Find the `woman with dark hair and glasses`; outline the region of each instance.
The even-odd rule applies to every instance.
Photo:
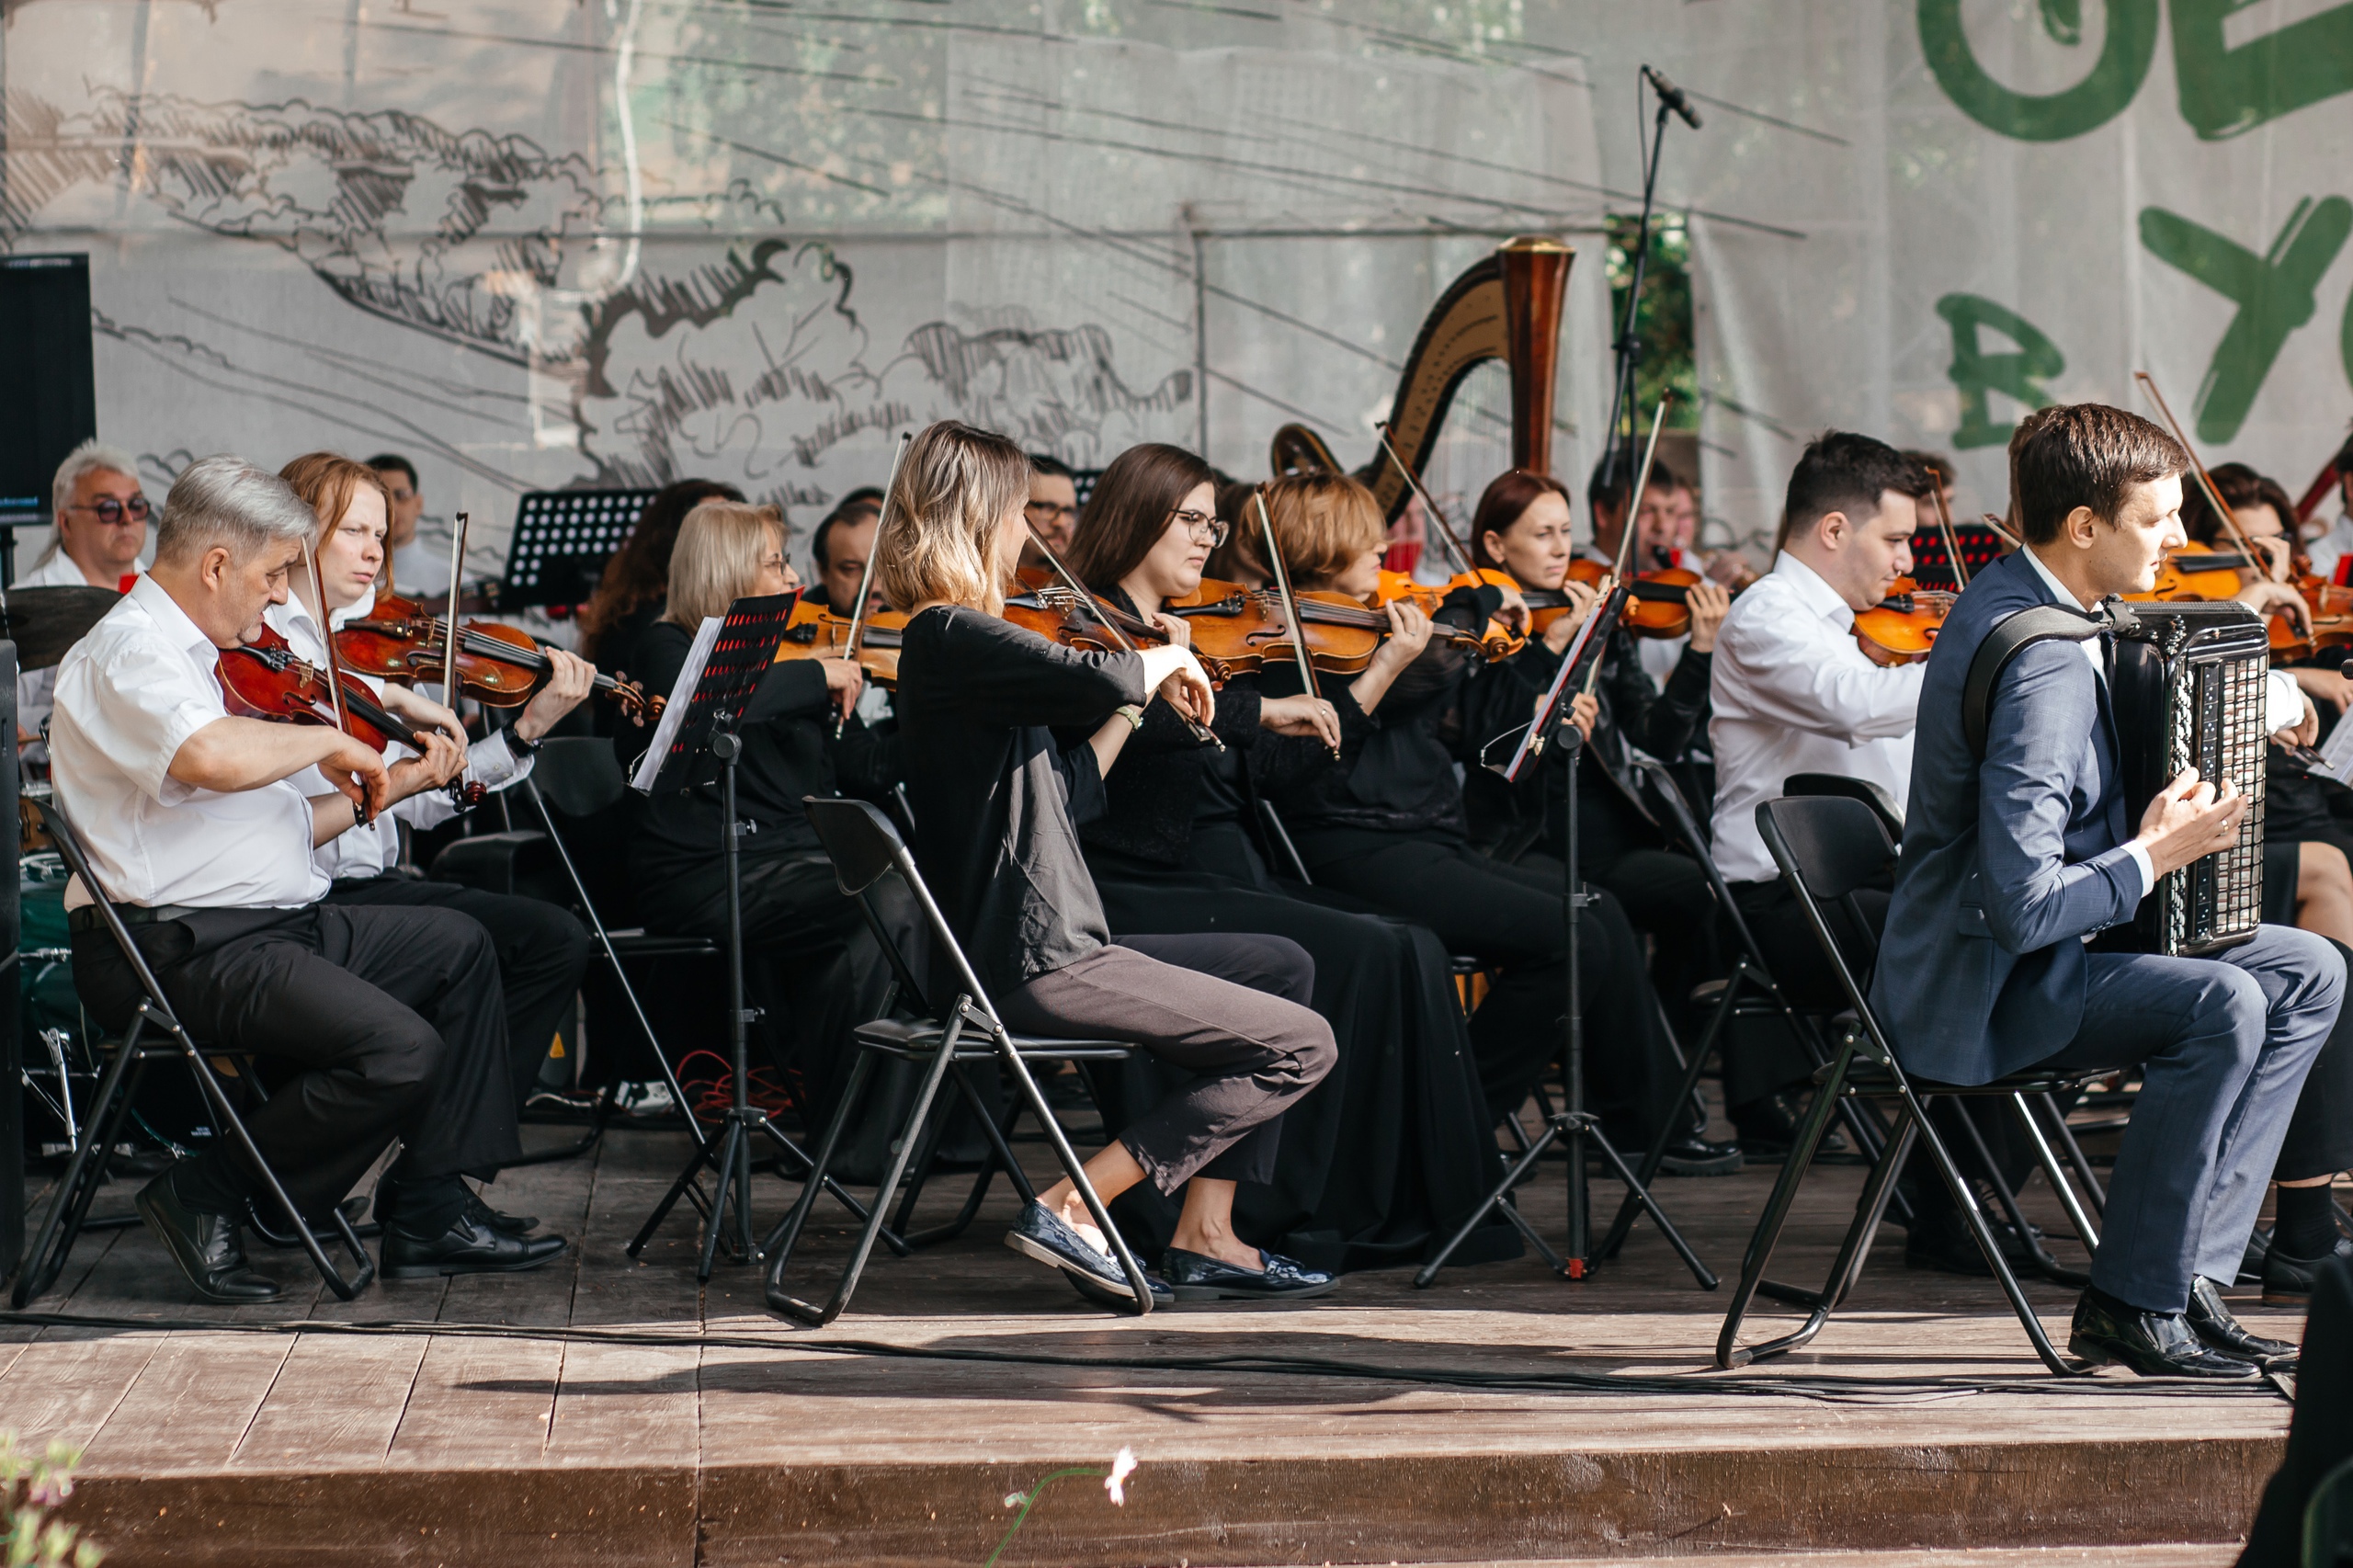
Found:
[[[1333,1024],[1340,1060],[1324,1085],[1292,1108],[1270,1184],[1245,1190],[1240,1210],[1245,1228],[1319,1267],[1343,1270],[1422,1261],[1471,1210],[1493,1178],[1493,1142],[1445,949],[1429,930],[1299,881],[1259,812],[1258,789],[1327,767],[1340,733],[1331,703],[1302,693],[1288,664],[1273,677],[1236,675],[1221,689],[1212,727],[1225,749],[1203,746],[1165,704],[1147,709],[1121,767],[1106,777],[1106,811],[1079,827],[1086,858],[1115,934],[1173,935],[1225,930],[1274,933],[1300,943],[1316,960],[1313,1006]],[[1218,517],[1215,474],[1199,457],[1157,443],[1122,452],[1099,475],[1071,542],[1071,569],[1103,597],[1146,619],[1197,590],[1212,551],[1232,548],[1242,536]],[[1175,1224],[1175,1205],[1141,1191],[1129,1198],[1122,1221],[1158,1238]],[[1501,1224],[1474,1239],[1465,1262],[1518,1255],[1517,1238]],[[1160,1089],[1154,1067],[1138,1063],[1124,1091],[1145,1101]],[[1238,509],[1244,528],[1256,528],[1254,509]]]

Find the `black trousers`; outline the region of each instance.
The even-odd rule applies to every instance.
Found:
[[[583,925],[566,910],[542,900],[494,893],[456,883],[428,881],[388,872],[375,877],[336,880],[324,902],[332,906],[447,907],[472,918],[489,933],[495,948],[506,1003],[506,1020],[511,1082],[518,1108],[531,1091],[556,1034],[572,1030],[574,1004],[592,952],[591,939]]]
[[[1516,1110],[1563,1047],[1566,980],[1563,875],[1557,864],[1501,864],[1461,843],[1400,836],[1380,848],[1325,858],[1302,845],[1317,882],[1430,926],[1452,953],[1472,955],[1492,967],[1493,983],[1468,1027],[1493,1122]],[[1671,1114],[1678,1071],[1666,1036],[1639,938],[1616,899],[1605,890],[1592,890],[1594,901],[1581,914],[1579,933],[1588,1103],[1614,1143],[1639,1150]]]
[[[467,1174],[487,1176],[521,1153],[508,1079],[504,1001],[494,940],[478,922],[449,909],[311,906],[294,911],[199,911],[184,919],[133,927],[133,937],[175,1012],[200,1046],[246,1052],[284,1074],[267,1102],[245,1116],[258,1151],[306,1213],[321,1216],[342,1199],[396,1137],[404,1147],[392,1173],[403,1183]],[[105,929],[73,934],[74,984],[85,1006],[108,1028],[123,1028],[143,995],[134,971]]]
[[[1273,1176],[1283,1109],[1321,1081],[1337,1058],[1330,1025],[1304,1005],[1313,990],[1313,966],[1305,950],[1285,937],[1246,934],[1144,937],[1097,949],[996,998],[999,1016],[1017,1032],[1063,1038],[1129,1040],[1188,1074],[1117,1135],[1163,1193],[1173,1193],[1193,1176],[1264,1183]]]

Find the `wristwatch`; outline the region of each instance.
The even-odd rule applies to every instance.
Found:
[[[1131,724],[1131,732],[1140,732],[1144,721],[1144,710],[1142,707],[1133,704],[1126,704],[1115,710],[1117,716],[1124,719]]]
[[[502,732],[509,750],[519,757],[530,757],[540,750],[543,741],[528,740],[521,736],[518,729],[511,726]]]

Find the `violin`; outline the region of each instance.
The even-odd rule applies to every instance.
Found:
[[[852,620],[803,597],[795,606],[774,660],[779,663],[803,658],[847,658]],[[894,687],[906,614],[885,610],[869,612],[859,632],[856,659],[869,680],[886,690]]]
[[[426,753],[426,742],[405,721],[383,708],[365,683],[349,675],[338,674],[343,718],[339,718],[325,672],[298,657],[285,636],[266,624],[254,642],[221,650],[216,665],[229,711],[237,716],[341,729],[381,755],[395,741],[421,756]],[[477,804],[484,797],[484,787],[477,782],[453,781],[449,788],[453,801],[462,808]]]
[[[1518,583],[1507,574],[1489,568],[1460,574],[1440,585],[1423,585],[1404,574],[1382,570],[1369,606],[1341,595],[1309,590],[1299,593],[1302,619],[1339,624],[1370,624],[1385,631],[1389,624],[1381,610],[1390,603],[1412,601],[1433,619],[1446,598],[1458,589],[1501,585],[1518,591]],[[1462,648],[1491,663],[1513,657],[1525,647],[1525,635],[1512,631],[1499,619],[1490,618],[1483,631],[1476,634],[1440,625],[1435,630],[1432,640]],[[1371,614],[1370,622],[1347,614],[1347,609]],[[1323,605],[1324,612],[1341,611],[1338,617],[1312,608],[1311,605]]]
[[[1873,664],[1887,668],[1915,663],[1927,658],[1942,624],[1959,596],[1948,590],[1921,590],[1911,577],[1900,575],[1893,585],[1891,594],[1875,606],[1855,615],[1853,632],[1861,650]]]
[[[1084,600],[1069,587],[1053,583],[1033,587],[1021,580],[1019,592],[1006,596],[1002,618],[1066,647],[1090,652],[1125,652],[1128,645],[1165,645],[1170,639],[1161,628],[1092,594]],[[1222,686],[1230,673],[1221,663],[1195,649],[1195,655],[1212,686]]]
[[[1636,575],[1629,585],[1629,596],[1620,623],[1635,637],[1667,640],[1689,635],[1691,626],[1688,590],[1707,581],[1701,574],[1681,567],[1663,567]],[[1611,569],[1606,564],[1581,557],[1570,561],[1566,579],[1597,589]],[[1534,629],[1540,632],[1572,606],[1564,595],[1548,595],[1546,608],[1552,611]],[[1536,589],[1527,596],[1534,613],[1537,595],[1545,591]]]
[[[438,680],[448,648],[449,623],[448,617],[430,614],[418,603],[392,594],[378,598],[366,618],[348,622],[335,633],[336,656],[347,668],[393,681]],[[554,666],[540,644],[522,629],[496,622],[467,620],[457,627],[456,691],[447,699],[453,703],[460,693],[489,707],[514,707],[528,701],[548,681]],[[638,685],[600,672],[594,677],[594,690],[616,701],[629,717],[643,719],[658,718],[665,698],[647,694]]]
[[[1249,589],[1237,583],[1204,578],[1192,595],[1163,605],[1163,613],[1185,619],[1192,630],[1192,648],[1206,665],[1212,660],[1229,675],[1258,672],[1268,659],[1289,664],[1296,658],[1292,635],[1275,589]],[[1367,668],[1388,627],[1383,615],[1379,631],[1353,620],[1328,619],[1310,610],[1311,602],[1358,610],[1363,607],[1341,595],[1298,594],[1309,662],[1316,673],[1355,675]]]

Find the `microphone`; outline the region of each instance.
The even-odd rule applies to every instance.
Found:
[[[1701,127],[1701,119],[1685,93],[1655,69],[1645,64],[1640,70],[1664,106],[1675,112],[1692,129],[1697,130]]]

